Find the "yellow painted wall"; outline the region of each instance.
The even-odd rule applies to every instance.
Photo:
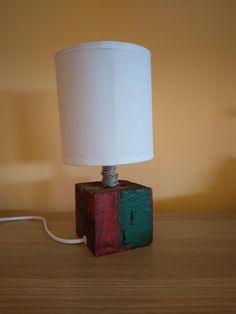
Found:
[[[155,159],[149,162],[119,167],[119,177],[151,186],[154,191],[155,206],[160,210],[236,211],[236,1],[223,0],[6,0],[0,0],[0,7],[0,209],[57,210],[74,210],[74,184],[79,181],[100,180],[100,167],[74,167],[63,165],[61,161],[59,127],[54,66],[54,55],[59,49],[77,43],[88,41],[111,40],[136,42],[147,47],[152,51],[153,65],[153,107],[154,119]]]

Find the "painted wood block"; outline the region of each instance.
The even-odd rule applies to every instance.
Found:
[[[112,188],[103,187],[102,182],[79,183],[75,185],[76,205],[76,230],[79,237],[87,236],[87,244],[95,256],[99,256],[107,254],[131,249],[148,245],[152,242],[153,228],[153,212],[152,189],[129,181],[119,180],[119,185]]]

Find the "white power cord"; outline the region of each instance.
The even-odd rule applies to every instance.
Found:
[[[17,217],[8,217],[0,218],[0,222],[20,221],[27,220],[40,220],[43,222],[46,233],[53,239],[58,242],[65,244],[76,244],[87,243],[87,240],[85,236],[83,238],[73,239],[64,239],[56,236],[48,229],[46,220],[44,217],[40,216],[21,216]]]

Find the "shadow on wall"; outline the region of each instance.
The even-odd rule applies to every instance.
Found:
[[[1,145],[0,160],[0,209],[54,209],[59,210],[68,208],[68,195],[73,192],[71,176],[65,174],[61,159],[60,138],[60,133],[58,117],[57,101],[55,92],[25,92],[5,91],[0,93],[0,141]],[[88,178],[82,176],[76,178],[76,181],[83,181]],[[73,195],[71,204],[73,207]]]
[[[51,92],[20,92],[8,91],[6,92],[0,92],[0,139],[4,146],[2,149],[0,159],[1,162],[18,161],[44,161],[53,160],[58,151],[58,125],[55,93]]]
[[[66,167],[62,166],[60,143],[60,134],[56,94],[55,92],[23,92],[5,91],[0,93],[0,141],[1,145],[0,158],[0,209],[16,209],[39,210],[69,210],[74,208],[74,184],[78,182],[96,180],[100,177],[100,168],[88,167]],[[227,211],[236,212],[236,159],[228,159],[221,166],[217,173],[213,184],[203,193],[159,201],[155,204],[157,209],[161,211]],[[226,114],[235,117],[235,110]]]
[[[217,173],[214,181],[212,185],[204,192],[197,194],[170,199],[163,200],[155,202],[155,208],[160,211],[197,212],[231,212],[236,213],[236,159],[228,159],[222,164]]]
[[[187,212],[223,212],[236,213],[236,158],[228,158],[223,161],[220,166],[216,172],[212,174],[213,182],[205,191],[195,194],[172,198],[171,199],[157,200],[154,205],[155,209],[159,211]],[[223,112],[223,116],[234,120],[235,124],[236,112],[236,106],[229,106],[228,109]]]
[[[230,107],[229,109],[225,111],[225,114],[227,117],[234,118],[236,117],[236,107],[234,106],[235,107]]]

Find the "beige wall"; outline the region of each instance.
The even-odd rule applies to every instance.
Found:
[[[59,128],[54,67],[54,53],[61,48],[83,41],[112,40],[136,42],[147,47],[152,51],[153,63],[153,94],[155,157],[153,161],[139,164],[119,167],[119,177],[151,186],[153,188],[156,207],[160,210],[236,211],[236,1],[224,0],[92,0],[6,0],[0,2],[0,174],[0,209],[59,210],[74,210],[74,184],[81,181],[100,180],[100,167],[85,168],[66,166],[61,163]]]

